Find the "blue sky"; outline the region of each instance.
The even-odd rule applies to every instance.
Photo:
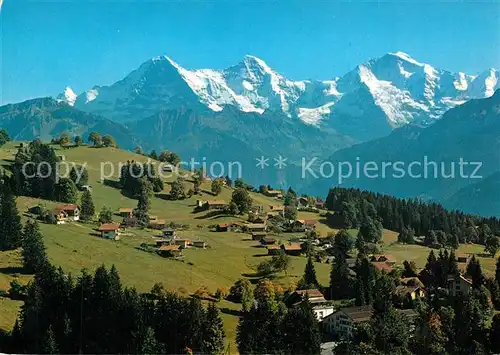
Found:
[[[34,97],[55,95],[69,85],[78,93],[95,85],[108,85],[120,79],[152,56],[166,54],[186,68],[225,68],[240,61],[245,54],[252,54],[262,58],[272,67],[290,79],[328,79],[343,74],[368,59],[380,56],[387,52],[404,51],[419,60],[440,68],[473,74],[491,67],[500,67],[500,1],[475,3],[398,1],[394,2],[367,2],[361,3],[322,1],[192,1],[91,1],[79,0],[47,1],[5,0],[0,16],[0,104],[15,102]]]

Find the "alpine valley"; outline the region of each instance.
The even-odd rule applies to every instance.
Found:
[[[425,155],[448,160],[467,156],[469,161],[485,159],[484,176],[494,176],[484,183],[490,188],[498,187],[499,158],[500,112],[500,93],[494,94],[500,87],[499,72],[494,68],[475,75],[439,69],[419,61],[402,52],[387,54],[359,65],[343,76],[326,80],[293,80],[286,78],[256,56],[245,56],[240,63],[223,70],[205,69],[192,70],[184,68],[166,56],[152,58],[121,80],[109,86],[96,86],[78,94],[68,87],[55,98],[40,98],[0,107],[0,126],[7,129],[12,138],[17,140],[55,137],[63,132],[84,135],[92,131],[113,135],[121,147],[131,149],[140,144],[145,151],[166,149],[177,152],[185,159],[205,157],[209,161],[238,161],[242,163],[245,180],[251,183],[267,182],[272,185],[283,187],[290,184],[310,193],[325,193],[325,186],[336,185],[337,179],[321,180],[301,179],[301,158],[338,161],[360,157],[366,161],[419,159]],[[482,188],[479,181],[421,179],[417,181],[350,179],[347,184],[404,197],[416,197],[443,202],[450,207],[459,207],[473,213],[500,214],[487,199],[494,199],[494,194],[481,194],[481,204],[464,204],[463,200],[477,193]],[[270,168],[260,169],[255,167],[255,158],[269,157]],[[278,156],[286,157],[288,166],[280,171],[272,166]]]

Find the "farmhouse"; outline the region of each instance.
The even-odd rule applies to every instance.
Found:
[[[281,247],[285,252],[286,254],[291,255],[297,256],[301,255],[302,251],[301,244],[299,243],[289,243],[287,244],[282,244]]]
[[[255,232],[265,232],[266,230],[266,224],[262,223],[255,223],[257,224],[250,223],[252,224],[247,224],[246,227],[247,231],[252,233]]]
[[[267,245],[268,255],[277,255],[281,251],[281,247],[277,245]]]
[[[157,219],[149,222],[149,228],[157,230],[160,230],[164,228],[166,224],[166,221],[163,219]]]
[[[219,232],[226,232],[231,231],[232,227],[232,224],[228,223],[224,223],[222,224],[218,224],[216,227],[216,231]]]
[[[268,195],[266,196],[272,197],[276,199],[277,199],[281,200],[283,197],[281,190],[268,190],[266,194]]]
[[[119,231],[120,227],[118,224],[110,223],[104,223],[106,224],[101,224],[101,225],[98,230],[101,232],[101,237],[107,239],[118,240],[119,238]]]
[[[67,220],[79,221],[80,217],[80,211],[78,205],[74,204],[67,204],[65,205],[59,205],[56,207],[56,211],[62,211],[66,213],[67,215]]]
[[[292,223],[292,229],[297,232],[305,232],[307,228],[308,229],[314,229],[317,222],[317,220],[310,220],[312,219],[305,220],[299,219],[301,220],[297,220]]]
[[[131,208],[120,208],[119,211],[120,216],[124,218],[128,218],[132,217],[133,213],[133,209]]]
[[[204,210],[219,210],[225,208],[227,205],[225,201],[219,200],[213,200],[211,201],[206,201],[202,206]]]

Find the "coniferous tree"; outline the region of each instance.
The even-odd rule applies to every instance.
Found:
[[[155,336],[154,331],[151,327],[147,327],[144,335],[140,349],[139,354],[144,355],[153,355],[160,354],[164,353],[164,350],[161,345],[156,339]]]
[[[48,262],[46,254],[42,236],[39,229],[38,223],[35,221],[27,221],[23,231],[22,246],[22,251],[23,265],[25,269],[28,273],[33,273],[38,271]]]
[[[150,182],[143,178],[141,181],[141,191],[139,197],[137,206],[134,211],[134,215],[137,219],[138,224],[143,227],[148,226],[149,222],[149,218],[150,198],[151,190],[152,188]]]
[[[49,327],[43,339],[42,348],[42,354],[57,354],[58,352],[58,346],[55,339],[55,335],[52,329],[52,327]]]
[[[87,190],[85,191],[84,191],[81,197],[80,210],[81,208],[81,218],[85,220],[89,220],[92,219],[95,213],[95,206],[93,202],[91,192]]]
[[[289,310],[283,322],[284,328],[284,343],[288,354],[320,354],[321,338],[321,334],[318,322],[310,304],[307,300],[300,304],[300,305]]]
[[[300,283],[301,283],[301,287],[299,288],[306,289],[313,288],[317,288],[319,285],[317,278],[315,268],[312,259],[312,258],[309,254],[305,268],[303,277]]]
[[[225,333],[222,320],[220,316],[220,312],[215,303],[211,302],[208,306],[207,310],[206,319],[206,323],[203,328],[204,332],[203,337],[202,351],[207,354],[219,354],[223,353],[224,347],[224,341]]]
[[[343,299],[350,298],[352,294],[352,289],[351,285],[352,281],[350,275],[349,269],[345,257],[338,256],[334,261],[331,266],[330,279],[330,299]]]
[[[67,178],[60,178],[59,182],[55,186],[55,196],[56,200],[61,202],[68,203],[76,203],[78,196],[78,190],[76,185],[71,179]]]
[[[21,246],[22,228],[21,219],[17,207],[15,197],[11,191],[10,187],[6,181],[3,181],[0,187],[0,250],[10,250],[15,249]]]

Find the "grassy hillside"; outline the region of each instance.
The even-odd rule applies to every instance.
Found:
[[[209,226],[218,223],[238,220],[245,221],[244,217],[212,216],[206,212],[193,213],[196,198],[207,199],[215,198],[209,193],[210,183],[202,184],[203,195],[180,201],[163,200],[162,195],[168,194],[170,186],[166,183],[164,191],[152,199],[150,214],[167,221],[190,225],[186,231],[180,231],[178,235],[205,240],[210,248],[203,250],[193,248],[185,250],[185,262],[163,258],[139,249],[140,243],[153,243],[153,236],[159,235],[159,231],[134,229],[128,229],[119,241],[104,240],[96,236],[97,223],[70,223],[63,225],[40,224],[49,257],[52,263],[61,267],[66,271],[77,275],[82,268],[93,269],[102,264],[109,266],[115,264],[125,285],[136,287],[140,291],[149,291],[155,282],[162,282],[166,288],[187,295],[205,285],[212,294],[218,287],[230,287],[237,278],[251,277],[257,264],[268,258],[265,249],[258,247],[258,243],[250,239],[248,234],[228,232],[218,233],[210,231]],[[101,162],[108,162],[107,166],[113,165],[115,173],[111,179],[118,180],[118,164],[127,160],[146,161],[146,157],[118,149],[83,147],[63,149],[56,147],[58,155],[63,154],[68,162],[86,163],[89,174],[89,182],[93,187],[92,195],[98,212],[104,204],[116,211],[121,207],[136,207],[136,201],[122,195],[119,190],[100,182]],[[384,230],[385,251],[395,257],[400,265],[406,259],[416,261],[418,267],[424,267],[429,249],[421,246],[405,246],[394,244],[398,234]],[[16,278],[24,284],[30,279],[30,275],[22,275],[19,251],[0,252],[0,289],[8,290],[10,281]],[[10,328],[14,322],[21,303],[0,297],[0,328]],[[220,304],[223,313],[228,339],[235,350],[234,338],[238,318],[229,311],[241,306],[223,300]],[[277,281],[285,286],[297,282],[302,275],[306,261],[305,257],[292,257],[292,263],[287,276],[278,274]],[[18,197],[18,207],[24,219],[28,218],[26,214],[28,208],[41,203],[48,207],[55,206],[54,202]],[[318,214],[301,212],[299,218],[319,219],[318,231],[323,235],[333,232]],[[16,150],[15,143],[9,143],[0,149],[1,164],[8,164]],[[330,264],[316,263],[316,271],[321,284],[328,285]],[[251,193],[254,203],[263,205],[265,209],[276,201],[259,194]],[[481,258],[482,265],[488,273],[494,269],[494,260],[490,258]],[[224,187],[222,193],[216,198],[230,202],[232,189]],[[462,246],[458,252],[482,252],[482,246]],[[285,233],[277,237],[284,242],[288,238]],[[186,187],[191,187],[192,183],[185,181]],[[121,221],[120,217],[116,216],[116,221]],[[351,234],[357,235],[354,229]],[[167,182],[173,181],[171,177]]]

